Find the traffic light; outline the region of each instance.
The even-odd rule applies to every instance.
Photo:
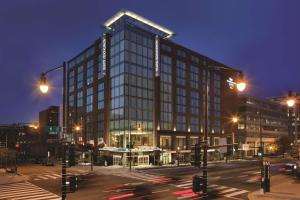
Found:
[[[195,192],[201,192],[203,189],[203,178],[201,176],[197,175],[193,176],[193,184],[192,191]]]
[[[69,176],[69,191],[72,193],[78,190],[78,177],[76,176]]]
[[[201,145],[197,143],[196,145],[195,143],[195,149],[194,162],[194,166],[199,167],[201,167]]]
[[[16,143],[15,147],[18,152],[20,149],[20,144],[18,143]]]
[[[262,152],[260,151],[258,151],[257,155],[260,157],[262,157]]]
[[[201,143],[199,144],[195,144],[195,145],[191,147],[191,165],[197,167],[201,167],[201,156],[202,158],[201,149]]]
[[[75,147],[72,145],[70,145],[68,149],[68,160],[67,158],[68,162],[68,166],[70,166],[68,167],[75,166],[76,162],[75,155]]]
[[[262,157],[263,155],[263,149],[260,147],[257,153],[257,156]]]

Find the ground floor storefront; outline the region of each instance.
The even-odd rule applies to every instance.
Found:
[[[248,148],[245,152],[245,156],[253,156],[257,155],[258,151],[259,151],[261,146],[261,142],[260,137],[247,137],[245,142],[248,146]],[[269,138],[263,137],[262,140],[263,151],[265,154],[272,153],[273,153],[274,149],[269,147],[273,147],[271,146],[276,143],[277,139],[278,138]]]

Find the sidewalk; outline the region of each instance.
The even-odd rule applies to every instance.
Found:
[[[300,180],[294,179],[290,177],[283,177],[283,175],[276,175],[278,176],[273,176],[271,179],[271,192],[263,194],[262,193],[261,191],[256,191],[249,194],[248,197],[251,200],[300,200]],[[276,182],[275,183],[272,187],[272,182]]]
[[[154,165],[150,166],[134,166],[134,169],[138,170],[142,170],[153,169],[167,168],[182,167],[191,166],[191,164],[189,163],[183,163],[178,166],[177,164],[168,164],[160,166]],[[255,162],[259,160],[253,159],[235,159],[233,160],[227,160],[227,163],[246,162]],[[208,161],[208,166],[210,165],[222,163],[226,163],[226,161],[224,160],[219,160],[215,161]]]

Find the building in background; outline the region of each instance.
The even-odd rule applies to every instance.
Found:
[[[49,152],[51,157],[52,156],[58,156],[59,154],[59,135],[61,131],[59,116],[59,106],[51,106],[46,109],[42,111],[39,112],[39,124],[40,138],[40,142],[41,146],[39,147],[41,152],[42,152],[43,156],[48,156]]]
[[[32,147],[33,146],[39,143],[39,133],[38,126],[33,124],[25,123],[16,123],[14,124],[0,124],[0,168],[5,168],[11,165],[15,165],[16,159],[18,163],[19,162],[25,161],[29,158],[35,157],[36,153]]]
[[[166,163],[172,163],[178,152],[182,161],[187,161],[191,146],[203,138],[204,132],[204,118],[203,106],[205,82],[205,69],[210,68],[208,73],[209,85],[209,111],[208,132],[211,145],[219,145],[221,139],[231,135],[234,128],[231,123],[231,117],[237,113],[238,96],[232,86],[238,75],[238,71],[187,48],[175,43],[170,38],[175,34],[168,29],[127,10],[118,13],[103,24],[107,29],[105,33],[86,49],[68,61],[67,79],[68,83],[67,95],[68,109],[67,132],[73,134],[73,143],[99,147],[110,164],[127,163],[130,140],[132,144],[133,161],[135,165]],[[76,125],[82,127],[75,130]],[[215,148],[210,151],[217,151]]]
[[[239,112],[240,120],[238,126],[238,141],[242,144],[248,144],[250,149],[246,151],[246,156],[250,156],[257,155],[260,145],[260,129],[261,127],[262,139],[265,153],[272,153],[272,149],[270,145],[274,144],[278,139],[279,137],[288,135],[288,126],[287,107],[276,102],[268,100],[263,100],[252,96],[246,95],[241,95],[240,100]]]
[[[293,140],[295,139],[295,130],[296,122],[295,124],[296,116],[296,111],[297,109],[299,113],[300,107],[300,106],[299,102],[295,104],[295,107],[293,108],[288,108],[287,103],[288,95],[284,96],[274,97],[270,98],[271,101],[279,103],[286,107],[286,114],[288,117],[288,129],[289,139],[290,137],[292,141]],[[300,93],[294,92],[292,94],[295,98],[299,100],[300,98]],[[300,135],[299,133],[300,129],[299,116],[298,117],[298,124],[297,122],[298,127],[297,129],[298,131],[298,135]]]

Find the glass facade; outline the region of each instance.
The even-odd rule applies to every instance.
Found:
[[[161,55],[160,72],[160,129],[163,130],[172,130],[172,122],[173,118],[172,107],[172,58],[165,55]]]
[[[134,147],[139,146],[151,146],[153,141],[153,109],[153,80],[154,76],[153,65],[153,45],[154,43],[152,37],[136,30],[125,28],[118,31],[111,37],[110,60],[111,64],[110,74],[111,88],[110,123],[110,142],[111,146],[122,147],[126,147],[129,143],[129,133]]]

